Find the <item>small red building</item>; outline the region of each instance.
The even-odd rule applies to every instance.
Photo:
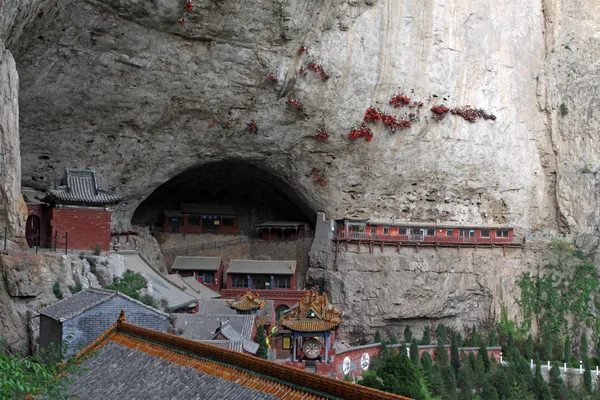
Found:
[[[26,195],[29,215],[26,227],[26,236],[30,246],[66,248],[76,250],[93,250],[97,248],[107,252],[110,248],[112,210],[108,208],[119,203],[124,197],[109,192],[99,188],[95,170],[80,170],[68,169],[65,174],[63,185],[53,190],[48,191],[42,201],[34,201]]]
[[[294,240],[304,236],[304,234],[307,230],[307,224],[302,222],[276,221],[269,221],[254,225],[256,229],[263,241],[271,241]]]
[[[202,233],[225,234],[237,234],[239,230],[239,213],[234,207],[227,205],[201,204],[189,203],[181,203],[179,210],[164,210],[165,219],[164,228],[164,232],[179,233],[186,233],[197,234]]]
[[[182,277],[193,277],[200,282],[212,290],[220,292],[223,282],[223,274],[224,268],[221,257],[193,257],[177,256],[171,268],[171,271],[178,274]]]

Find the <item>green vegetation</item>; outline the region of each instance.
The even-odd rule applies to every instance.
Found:
[[[560,112],[560,114],[563,116],[567,115],[569,111],[568,108],[568,107],[565,103],[561,103],[560,108],[559,106]]]
[[[56,298],[60,300],[61,299],[63,298],[63,294],[59,283],[57,282],[55,282],[52,288],[54,294]]]
[[[256,356],[263,359],[268,359],[268,345],[267,340],[266,331],[263,325],[260,325],[257,329],[255,334],[254,341],[260,345],[256,353]]]
[[[71,294],[75,294],[83,290],[81,283],[80,282],[76,282],[75,285],[69,285],[68,288],[71,293]]]
[[[99,256],[101,253],[102,249],[102,245],[99,243],[98,243],[93,246],[92,254],[96,256]]]
[[[61,349],[57,347],[44,351],[40,351],[31,357],[20,353],[11,353],[5,340],[0,336],[0,400],[26,399],[34,397],[38,398],[61,399],[66,398],[64,392],[71,381],[60,374],[74,372],[76,368],[75,364],[68,362],[60,365],[56,360],[61,360]]]
[[[104,288],[111,290],[116,290],[128,296],[154,308],[159,308],[158,302],[151,296],[147,294],[143,295],[139,294],[141,290],[147,288],[147,280],[140,274],[127,270],[122,278],[116,277],[113,280],[113,284],[107,286]]]

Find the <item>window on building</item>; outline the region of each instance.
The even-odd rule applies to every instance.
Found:
[[[349,225],[349,231],[354,232],[364,232],[365,230],[365,225],[363,224],[359,224],[361,225]]]
[[[271,289],[270,284],[271,280],[271,276],[269,275],[252,275],[252,288],[260,290]]]
[[[407,228],[399,228],[398,230],[398,234],[401,235],[407,235]]]
[[[481,237],[484,238],[489,238],[490,236],[490,230],[481,230]]]
[[[290,287],[290,277],[288,276],[275,276],[274,279],[274,288],[281,289],[289,289]]]
[[[446,229],[446,235],[447,237],[451,237],[454,236],[454,230],[452,229]]]
[[[227,227],[233,227],[234,225],[234,218],[223,217],[222,220],[222,226]]]
[[[204,272],[199,274],[200,275],[198,276],[203,278],[202,281],[203,283],[210,284],[214,283],[214,272]]]
[[[235,288],[246,288],[248,285],[248,281],[247,276],[243,275],[232,275],[232,287]]]
[[[189,216],[188,219],[188,225],[193,226],[199,226],[201,223],[201,218],[198,216]]]
[[[507,230],[497,230],[496,233],[496,237],[499,238],[508,238],[509,236],[509,231]]]
[[[384,226],[383,229],[383,234],[385,235],[389,235],[390,231],[390,228],[388,226]]]
[[[435,228],[428,228],[426,231],[426,236],[435,236]]]
[[[377,232],[377,227],[375,226],[371,226],[370,229],[371,234],[376,234]]]
[[[282,314],[287,310],[290,308],[286,305],[282,304],[278,306],[277,306],[275,310],[276,316],[277,319],[281,319],[283,316]]]
[[[459,237],[468,237],[469,235],[469,230],[467,229],[459,229]]]
[[[291,337],[289,336],[283,336],[282,341],[282,348],[287,350],[291,349]]]

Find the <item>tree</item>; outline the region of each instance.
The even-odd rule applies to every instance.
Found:
[[[489,336],[489,340],[488,342],[490,347],[494,347],[498,345],[497,344],[496,332],[493,328],[490,332]]]
[[[534,357],[534,343],[532,335],[530,333],[525,343],[524,350],[524,355],[526,359],[533,359]]]
[[[461,389],[459,397],[460,400],[470,400],[473,398],[474,378],[473,373],[470,367],[467,365],[461,369],[458,374],[458,385]]]
[[[491,365],[491,364],[487,350],[487,349],[483,343],[482,343],[479,348],[478,357],[479,358],[481,359],[486,373],[490,371]]]
[[[442,344],[438,342],[438,343],[434,352],[434,359],[435,363],[443,367],[449,363],[448,352],[446,347]]]
[[[486,375],[485,367],[483,361],[481,357],[477,357],[475,364],[474,374],[475,376],[475,386],[477,390],[482,390],[485,379],[485,373]]]
[[[407,352],[407,348],[405,343],[401,344],[399,354],[402,354],[408,356]]]
[[[421,358],[421,363],[422,369],[424,373],[428,378],[431,377],[433,368],[433,364],[432,359],[430,354],[426,350]],[[412,356],[412,351],[411,354]]]
[[[534,379],[534,386],[533,386],[535,398],[537,400],[551,400],[551,395],[550,390],[543,377],[541,372],[541,368],[539,364],[537,364],[536,367]]]
[[[373,355],[370,360],[369,369],[369,371],[377,372],[379,369],[381,365],[380,358],[378,355]]]
[[[254,340],[254,342],[259,344],[259,347],[256,353],[256,356],[263,359],[268,359],[268,346],[266,334],[266,331],[263,325],[261,325],[257,328]]]
[[[448,399],[452,399],[456,398],[456,394],[457,384],[456,378],[453,367],[448,364],[443,366],[441,371],[442,373],[442,379],[444,383],[445,392]]]
[[[437,335],[436,340],[437,338],[437,344],[440,345],[445,345],[446,343],[446,339],[447,333],[446,328],[443,324],[439,323],[437,327],[436,333]]]
[[[422,378],[418,369],[406,355],[402,354],[398,354],[388,358],[384,363],[377,374],[382,379],[383,385],[383,390],[392,393],[409,397],[418,400],[424,400],[429,398],[429,394],[422,382]]]
[[[471,341],[471,346],[474,347],[478,347],[479,345],[479,341],[478,336],[475,325],[472,326]]]
[[[397,335],[393,332],[391,332],[390,335],[390,343],[391,345],[398,344],[399,342]]]
[[[404,341],[405,343],[409,343],[412,341],[413,335],[412,333],[410,324],[409,324],[405,327],[404,332]]]
[[[588,353],[589,351],[588,346],[588,342],[586,330],[584,329],[581,335],[580,348],[580,355],[583,359],[588,357]]]
[[[380,390],[383,390],[383,385],[380,379],[376,373],[377,372],[371,371],[366,371],[362,376],[362,377],[358,382],[359,385],[365,386]]]
[[[426,326],[424,330],[423,335],[421,342],[421,344],[426,345],[430,345],[431,343],[431,337],[430,339],[431,331],[430,326]]]
[[[510,399],[511,386],[504,371],[504,368],[500,367],[493,372],[489,377],[489,382],[493,385],[496,390],[498,395],[498,399],[501,400]]]
[[[481,400],[499,400],[499,397],[497,392],[495,388],[491,385],[487,379],[485,379],[483,385],[481,392]]]
[[[451,338],[451,364],[455,370],[455,374],[458,374],[461,365],[458,347],[458,341],[455,333],[453,331]]]
[[[571,359],[572,347],[570,334],[565,337],[564,350],[564,361],[568,366],[569,364]]]
[[[385,340],[382,340],[381,343],[380,347],[380,351],[379,355],[382,366],[386,360],[391,354],[391,352]]]
[[[376,330],[374,338],[374,343],[381,343],[382,341],[382,339],[381,334],[379,330]]]
[[[584,365],[584,377],[583,375],[584,386],[588,393],[592,393],[592,383],[591,366],[590,362],[589,357],[584,357],[583,363]]]
[[[445,393],[445,389],[440,366],[436,364],[433,366],[431,376],[429,380],[429,387],[432,394],[436,396],[443,396]],[[422,358],[422,362],[425,366],[426,361]],[[425,353],[424,356],[427,354],[429,353]]]
[[[552,397],[555,400],[567,400],[569,395],[568,390],[564,381],[561,376],[560,370],[557,362],[553,363],[550,371],[549,386]]]
[[[140,301],[149,306],[156,308],[159,306],[156,301],[151,295],[141,295],[140,291],[147,288],[147,280],[139,273],[134,272],[128,269],[121,278],[117,277],[113,277],[113,283],[105,287],[106,289],[118,291],[130,297]]]
[[[76,365],[73,360],[65,363],[59,363],[62,358],[63,349],[59,346],[53,346],[46,350],[41,350],[31,356],[26,356],[20,353],[11,353],[5,340],[0,336],[0,399],[51,398],[64,398],[64,393],[70,383],[70,379],[62,377],[75,371]]]
[[[415,338],[413,337],[411,342],[410,349],[410,358],[413,362],[414,364],[418,366],[420,361],[419,354],[419,350],[417,342]]]
[[[543,352],[542,356],[545,360],[552,361],[553,343],[552,333],[549,324],[545,324],[542,330]]]

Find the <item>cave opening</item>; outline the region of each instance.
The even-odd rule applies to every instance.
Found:
[[[254,232],[256,224],[268,221],[295,222],[305,224],[310,229],[314,224],[316,213],[295,188],[275,174],[250,162],[228,160],[208,163],[191,168],[172,178],[154,190],[137,208],[132,218],[133,225],[145,225],[161,229],[167,229],[171,232],[178,231],[182,225],[191,226],[189,232],[194,232],[192,228],[196,227],[203,232],[217,233],[216,228],[226,231],[231,225],[229,215],[236,214],[236,229],[240,234]]]

